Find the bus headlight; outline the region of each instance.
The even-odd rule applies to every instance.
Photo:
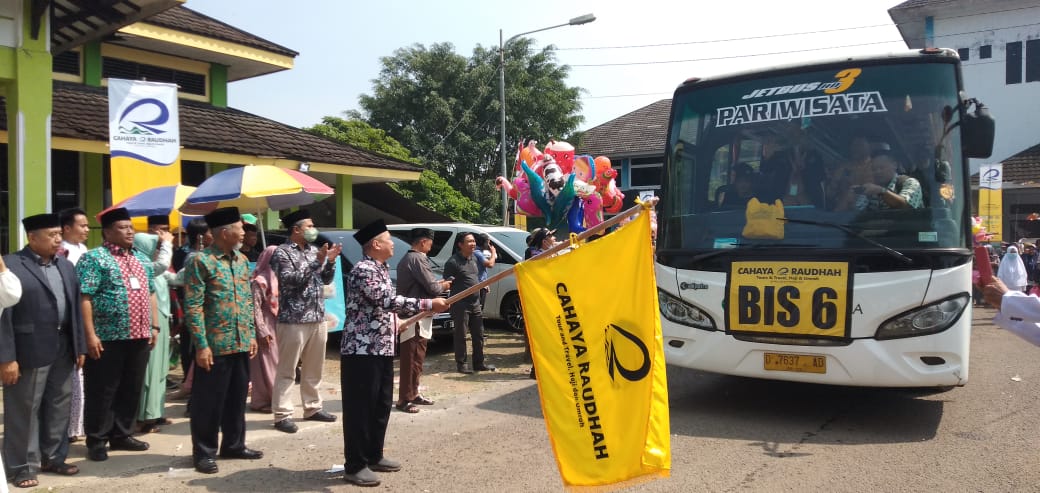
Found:
[[[968,304],[970,297],[969,293],[963,293],[908,311],[881,324],[874,337],[878,340],[920,336],[937,333],[946,330],[956,322]]]
[[[673,322],[703,330],[715,331],[716,327],[714,322],[708,314],[702,310],[676,297],[669,294],[662,290],[658,289],[660,310],[664,317]]]

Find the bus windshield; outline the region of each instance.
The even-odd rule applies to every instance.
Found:
[[[825,69],[774,72],[689,84],[679,89],[674,97],[662,202],[659,209],[659,248],[676,252],[759,246],[817,249],[877,249],[883,246],[901,251],[969,247],[966,205],[969,187],[957,123],[960,117],[956,63],[909,63],[830,65]],[[782,214],[790,222],[776,220]]]

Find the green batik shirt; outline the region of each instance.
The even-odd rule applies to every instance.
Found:
[[[151,338],[151,315],[150,294],[155,292],[155,285],[151,270],[151,260],[136,249],[125,249],[105,241],[103,246],[88,251],[81,256],[76,266],[82,294],[91,296],[93,318],[95,333],[101,341],[115,341]]]
[[[254,324],[251,288],[249,281],[250,271],[247,258],[236,250],[228,254],[212,246],[191,257],[185,267],[185,310],[186,324],[198,349],[210,348],[214,356],[248,352],[254,337]]]

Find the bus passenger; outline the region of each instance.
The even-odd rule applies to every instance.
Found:
[[[756,179],[756,174],[752,167],[746,163],[739,163],[735,166],[734,173],[734,180],[733,184],[720,187],[717,193],[718,207],[721,210],[744,209],[747,203],[754,195],[754,187]]]
[[[899,174],[897,161],[890,151],[883,149],[875,152],[871,160],[873,172],[873,182],[857,186],[856,191],[857,195],[856,204],[856,210],[913,209],[918,209],[923,207],[921,186],[917,179],[904,175]]]
[[[770,203],[779,198],[785,206],[800,205],[822,205],[824,197],[822,164],[819,155],[806,149],[805,145],[798,143],[788,148],[781,148],[778,135],[769,134],[764,140],[762,146],[762,159],[760,167],[761,177],[759,183],[763,188],[756,193],[760,201]],[[794,139],[802,138],[799,133]]]

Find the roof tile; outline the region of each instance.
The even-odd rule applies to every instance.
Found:
[[[651,154],[663,155],[666,143],[668,119],[671,109],[671,98],[661,100],[592,128],[585,131],[578,149],[578,154],[603,155],[614,157]]]
[[[260,156],[276,156],[286,159],[363,167],[418,172],[420,168],[410,163],[362,150],[312,134],[291,126],[232,108],[221,108],[199,102],[179,100],[181,143],[186,148],[209,151]],[[55,82],[53,97],[52,136],[108,142],[108,107],[107,90],[73,83]],[[7,128],[5,100],[0,99],[0,127]]]
[[[142,22],[176,30],[232,42],[296,58],[298,52],[277,44],[185,7],[177,6],[145,19]]]

